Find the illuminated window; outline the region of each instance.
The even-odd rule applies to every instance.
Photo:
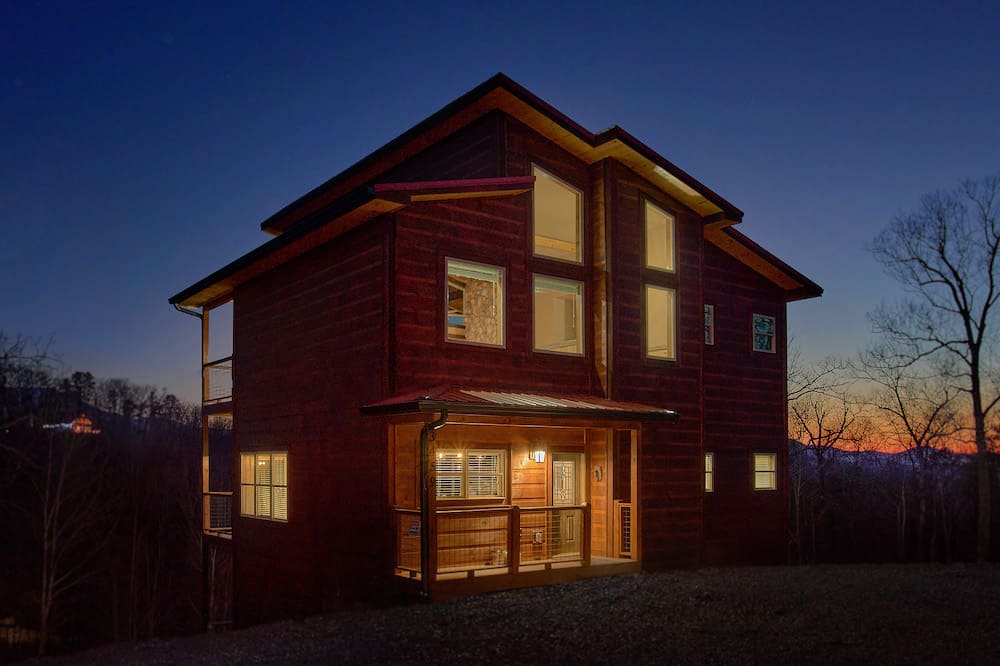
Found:
[[[582,311],[582,283],[575,281],[535,275],[533,284],[534,294],[534,350],[578,354],[583,354]]]
[[[673,360],[676,356],[676,340],[675,291],[671,289],[647,284],[645,288],[645,311],[646,355],[652,358]]]
[[[753,351],[775,353],[775,317],[764,315],[754,313],[752,320]]]
[[[533,251],[535,255],[576,263],[582,263],[582,192],[533,164],[532,173],[535,178],[533,197],[533,222],[534,228]]]
[[[272,452],[270,453],[241,453],[241,515],[283,521],[287,521],[288,503],[287,452]]]
[[[714,455],[711,451],[704,454],[704,488],[705,492],[714,492]]]
[[[754,490],[777,490],[777,472],[776,468],[777,460],[777,454],[773,453],[753,453]]]
[[[502,499],[505,495],[504,468],[505,452],[496,450],[469,450],[465,451],[451,450],[438,451],[435,462],[436,496],[441,499],[484,498]]]
[[[458,260],[448,259],[447,263],[446,326],[448,340],[498,346],[504,346],[504,324],[503,317],[504,295],[504,272],[502,268]]]
[[[647,201],[645,205],[645,244],[646,256],[645,261],[647,267],[670,272],[675,272],[674,217],[659,207]]]
[[[706,345],[714,345],[714,306],[710,305],[704,305],[704,341]]]

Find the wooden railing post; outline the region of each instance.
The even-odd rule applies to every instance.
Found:
[[[517,574],[520,562],[520,510],[518,506],[514,505],[510,510],[508,528],[507,553],[507,562],[510,574]]]
[[[583,566],[588,567],[591,563],[591,507],[590,503],[584,503],[582,507],[583,525],[583,541],[582,546]]]

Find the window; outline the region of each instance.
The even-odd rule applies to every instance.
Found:
[[[446,263],[447,269],[446,319],[447,340],[459,341],[496,346],[504,346],[504,324],[503,317],[504,295],[504,272],[503,268],[456,260],[448,259]]]
[[[666,359],[671,360],[675,359],[675,290],[647,284],[645,288],[645,315],[646,355],[651,358]]]
[[[714,306],[705,304],[704,307],[704,341],[706,345],[714,345]]]
[[[436,496],[441,499],[482,498],[502,499],[505,495],[504,466],[505,453],[501,451],[477,450],[460,451],[456,450],[446,450],[437,452],[435,463]]]
[[[275,453],[241,453],[241,515],[283,521],[287,521],[288,482],[287,477],[287,453],[283,452]]]
[[[674,217],[659,207],[647,201],[645,205],[645,267],[671,272],[675,272],[674,223]]]
[[[535,178],[533,197],[533,224],[534,228],[533,251],[535,255],[576,263],[582,263],[582,192],[533,164],[532,173]]]
[[[582,282],[535,275],[533,280],[534,302],[534,350],[574,354],[583,354]]]
[[[775,353],[775,317],[753,313],[752,325],[753,351]]]
[[[777,457],[777,453],[753,453],[753,460],[754,482],[754,490],[777,490],[777,474],[776,465]]]
[[[704,455],[704,488],[705,492],[714,492],[714,453],[710,452],[706,452]]]

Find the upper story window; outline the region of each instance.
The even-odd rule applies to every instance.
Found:
[[[505,452],[498,450],[446,450],[438,452],[435,461],[436,497],[442,499],[456,499],[483,498],[502,499],[505,495],[505,486],[504,469]]]
[[[532,173],[535,177],[533,199],[533,255],[582,264],[582,192],[535,165],[532,165]]]
[[[661,359],[672,360],[676,359],[676,293],[674,289],[645,284],[645,349],[647,357]]]
[[[714,345],[715,337],[714,312],[714,306],[706,304],[704,307],[704,343],[707,345]]]
[[[775,337],[775,317],[764,315],[754,313],[752,317],[752,347],[753,351],[772,353],[776,352]]]
[[[241,453],[241,515],[283,521],[287,521],[288,480],[287,475],[287,452],[271,452],[267,453]]]
[[[714,452],[706,452],[704,455],[704,492],[714,492]]]
[[[647,200],[645,206],[645,267],[671,272],[675,271],[675,217]]]
[[[504,346],[504,268],[463,261],[447,259],[446,322],[447,340],[458,341],[496,346]]]
[[[535,275],[533,280],[534,304],[534,350],[578,354],[583,354],[582,297],[583,285],[578,281]]]

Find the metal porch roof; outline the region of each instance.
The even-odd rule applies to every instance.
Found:
[[[677,411],[638,403],[610,400],[596,396],[543,393],[531,391],[499,390],[443,386],[423,391],[396,396],[363,406],[360,411],[370,414],[392,414],[446,410],[459,414],[513,415],[539,415],[550,416],[603,418],[646,421],[676,421],[679,417]]]

